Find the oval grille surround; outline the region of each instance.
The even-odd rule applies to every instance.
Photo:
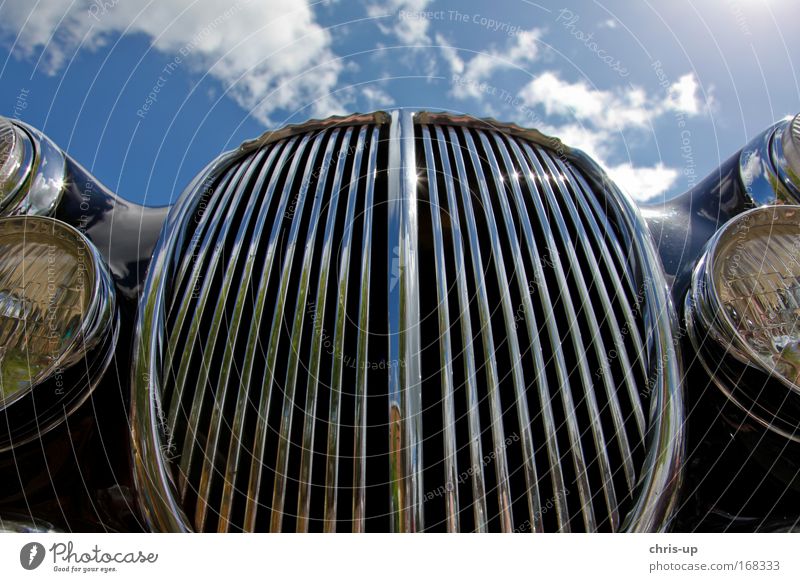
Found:
[[[149,520],[155,529],[225,531],[602,531],[664,529],[672,512],[682,446],[681,415],[672,315],[655,253],[632,206],[589,159],[529,130],[449,115],[399,111],[310,124],[275,132],[216,161],[192,184],[172,212],[155,257],[139,319],[133,406],[137,479]]]

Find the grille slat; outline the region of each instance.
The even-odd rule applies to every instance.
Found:
[[[177,311],[168,340],[166,352],[170,373],[175,373],[173,363],[178,353],[177,348],[188,315],[196,302],[192,300],[200,295],[196,290],[196,284],[202,272],[206,257],[209,253],[216,234],[222,223],[220,220],[213,221],[208,213],[204,213],[199,222],[198,228],[193,235],[189,252],[184,255],[181,265],[181,272],[176,280],[175,293],[171,303],[172,307],[170,315]],[[167,450],[171,452],[176,435],[174,431],[177,420],[177,412],[181,403],[182,395],[176,388],[177,382],[170,382],[164,396],[165,407],[168,412],[166,416],[167,427]],[[230,187],[232,179],[234,185],[245,169],[243,165],[228,171],[218,187],[220,192],[225,192]],[[219,201],[224,199],[222,195],[213,197],[211,205],[215,213]],[[180,363],[188,369],[189,362],[180,359],[177,373],[180,377]],[[191,269],[191,277],[184,283],[185,276]]]
[[[247,408],[250,403],[250,383],[253,379],[255,354],[258,343],[259,326],[253,323],[260,320],[265,306],[262,298],[257,299],[252,306],[254,280],[266,273],[257,271],[259,266],[256,262],[260,240],[266,226],[267,216],[270,206],[275,203],[274,195],[276,190],[281,167],[286,163],[288,153],[295,142],[291,141],[286,144],[280,144],[270,150],[270,156],[260,172],[253,190],[256,194],[253,207],[258,200],[259,208],[255,224],[248,243],[243,272],[234,310],[235,314],[246,315],[246,310],[252,307],[253,311],[244,346],[244,355],[239,372],[240,382],[235,401],[233,416],[230,422],[230,437],[227,450],[219,513],[218,531],[229,531],[231,524],[231,518],[244,439],[243,434]],[[228,345],[236,345],[237,337],[229,338]],[[229,358],[234,352],[226,353],[225,362],[229,362]],[[274,159],[277,153],[282,153],[276,163]]]
[[[544,315],[544,323],[551,346],[552,357],[545,363],[540,337],[540,328],[537,322],[530,292],[524,293],[525,322],[532,345],[531,349],[535,359],[536,383],[543,419],[546,449],[553,489],[553,502],[556,509],[558,530],[569,531],[569,523],[563,495],[566,488],[560,465],[560,454],[556,431],[557,427],[552,405],[553,398],[545,371],[555,360],[555,375],[560,386],[566,386],[568,372],[554,316],[553,303],[546,285],[545,272],[533,227],[523,198],[522,187],[519,179],[509,180],[518,222],[522,228],[527,246],[529,258],[534,270],[533,285],[542,303]],[[517,172],[517,179],[521,173],[529,189],[534,187],[529,175],[515,170],[509,151],[500,137],[496,137],[507,170],[506,175]],[[532,525],[543,527],[541,512]]]
[[[229,200],[222,196],[209,196],[214,191],[221,192],[226,190],[228,185],[235,175],[243,170],[240,166],[227,169],[228,170],[213,190],[207,183],[204,187],[202,197],[203,209],[201,215],[195,218],[197,225],[189,244],[189,251],[181,257],[180,265],[173,284],[175,292],[170,305],[170,316],[177,309],[177,321],[173,322],[173,328],[180,329],[183,325],[183,320],[188,312],[193,286],[187,288],[186,277],[191,270],[195,276],[201,272],[197,255],[195,251],[202,253],[208,249],[214,232],[221,226],[220,221],[213,219],[217,214],[217,208],[221,203]],[[168,354],[173,357],[174,352]],[[183,288],[183,293],[178,292]],[[274,151],[270,153],[274,155]]]
[[[616,344],[621,335],[616,320],[611,316],[613,309],[607,296],[604,282],[598,278],[598,267],[591,249],[587,249],[586,257],[591,266],[589,272],[594,280],[593,288],[586,285],[582,272],[575,270],[579,280],[578,288],[584,297],[584,305],[594,306],[588,297],[588,290],[594,288],[604,304],[600,316],[611,325],[613,331],[612,336]],[[610,384],[611,380],[611,373],[608,365],[609,353],[604,346],[603,336],[594,309],[587,309],[587,314],[593,329],[593,336],[597,355],[603,370],[602,376],[607,392],[611,394],[616,392],[616,388]],[[544,158],[547,169],[555,179],[561,194],[561,198],[569,213],[573,213],[574,209],[570,203],[572,196],[566,191],[563,181],[557,178],[561,174],[550,159]],[[645,422],[642,408],[634,405],[633,414],[642,438],[644,438]],[[634,402],[638,402],[638,393],[632,384],[627,381],[631,378],[628,372],[632,369],[629,362],[624,368],[625,372],[620,380],[632,389],[631,397]],[[581,245],[585,245],[588,237],[580,221],[576,219],[575,223],[578,231],[577,239]],[[578,261],[574,246],[570,242],[568,248],[574,261]],[[626,350],[622,349],[617,357],[621,357],[627,359]],[[552,194],[546,187],[545,192]]]
[[[422,468],[421,377],[418,358],[420,351],[419,328],[419,305],[417,200],[413,118],[409,112],[393,112],[390,130],[390,142],[396,145],[389,149],[387,227],[388,237],[387,260],[393,267],[388,274],[388,300],[389,360],[390,364],[388,389],[389,405],[389,434],[391,505],[391,530],[396,531],[415,531],[423,528],[422,503]]]
[[[484,277],[484,264],[476,219],[472,201],[471,184],[467,175],[466,162],[462,150],[461,142],[455,128],[448,128],[451,151],[455,159],[461,208],[466,218],[468,251],[471,258],[473,282],[475,289],[480,334],[484,357],[484,376],[486,383],[489,403],[492,452],[495,456],[493,460],[500,527],[501,531],[510,531],[514,528],[511,513],[511,498],[507,460],[504,449],[502,455],[497,454],[506,440],[502,420],[503,412],[501,402],[494,335],[492,329],[491,310]]]
[[[565,267],[562,261],[562,253],[555,239],[556,232],[560,238],[568,236],[558,224],[554,226],[548,222],[548,212],[545,207],[541,190],[549,187],[547,181],[541,179],[542,174],[539,168],[533,169],[528,165],[530,158],[523,159],[522,147],[529,153],[527,143],[518,144],[512,141],[511,145],[518,162],[527,180],[527,193],[534,205],[539,226],[546,240],[547,251],[556,281],[560,306],[564,311],[568,320],[567,329],[561,328],[550,335],[551,349],[563,354],[563,334],[569,336],[574,350],[573,354],[584,390],[588,382],[585,356],[586,352],[579,337],[578,321],[566,275],[579,267],[572,262]],[[570,374],[565,365],[557,368],[562,374],[566,372],[568,376],[559,378],[559,388],[558,393],[561,399],[574,470],[580,501],[580,511],[585,528],[589,531],[595,530],[597,526],[593,504],[593,497],[587,474],[588,470],[582,437],[583,433],[578,425],[576,417],[576,408],[572,392],[573,386],[569,379]],[[587,428],[597,440],[597,427],[590,422]],[[607,491],[607,483],[604,478],[602,490]],[[536,173],[539,184],[530,179]]]
[[[300,182],[300,187],[296,189],[292,186],[296,203],[288,219],[291,225],[286,243],[286,251],[279,286],[279,301],[276,306],[277,318],[292,311],[283,310],[293,291],[290,287],[296,249],[305,247],[302,268],[304,276],[300,279],[299,288],[295,301],[291,327],[291,335],[286,375],[286,379],[282,387],[283,400],[281,410],[275,466],[275,476],[271,508],[271,532],[281,532],[288,474],[290,434],[294,408],[295,391],[299,361],[300,343],[302,334],[310,264],[310,253],[307,245],[302,245],[300,240],[301,218],[306,202],[310,181],[307,177],[312,176],[318,152],[329,136],[323,131],[315,139],[305,166],[305,171],[298,176],[290,168],[290,175]],[[313,230],[317,225],[311,221],[305,241],[313,241]]]
[[[221,286],[221,291],[217,298],[209,345],[215,350],[216,338],[223,323],[227,323],[225,348],[213,396],[213,404],[205,447],[202,448],[202,462],[195,515],[195,520],[200,529],[204,529],[208,511],[208,501],[212,481],[219,470],[215,468],[221,424],[228,421],[223,418],[226,396],[229,388],[235,341],[242,318],[242,290],[247,284],[246,280],[235,277],[238,273],[237,267],[241,259],[241,252],[246,242],[245,238],[254,213],[255,204],[248,204],[234,239],[229,258],[224,270],[224,280]],[[226,315],[225,307],[236,279],[238,287],[233,295],[237,300],[228,323]],[[243,183],[247,183],[252,174],[262,161],[264,151],[254,158]],[[209,374],[205,373],[201,375],[201,381]],[[185,471],[188,476],[188,465]],[[203,311],[199,308],[198,315]],[[236,204],[237,200],[231,203]]]
[[[297,531],[308,531],[310,514],[310,484],[314,430],[316,422],[316,409],[317,405],[316,390],[318,375],[320,347],[315,344],[322,341],[322,335],[319,331],[317,317],[312,322],[312,340],[316,347],[312,348],[312,364],[305,372],[307,381],[303,420],[301,455],[299,470],[299,485],[297,511]],[[302,304],[299,298],[297,310],[307,311],[306,300],[312,275],[312,265],[317,244],[317,234],[321,224],[321,215],[324,205],[329,201],[324,189],[328,181],[329,170],[333,164],[334,148],[341,130],[333,129],[320,165],[309,229],[310,234],[306,242],[300,297],[304,298]],[[319,301],[319,295],[327,285],[327,271],[325,275],[320,275],[319,286],[315,301]],[[340,152],[347,147],[348,139],[344,139]],[[319,312],[315,309],[315,315]]]
[[[463,363],[463,372],[467,404],[468,442],[471,473],[473,517],[475,531],[483,532],[488,530],[488,511],[486,501],[486,487],[482,462],[483,456],[479,415],[478,411],[479,399],[477,391],[477,368],[475,355],[472,343],[472,328],[464,244],[457,207],[454,174],[451,169],[450,154],[443,128],[436,126],[436,133],[443,174],[446,186],[445,190],[449,212],[454,264],[457,279],[456,283],[461,334],[465,340],[462,345],[461,359]]]
[[[379,143],[379,128],[372,127],[365,180],[364,213],[362,235],[358,328],[354,414],[353,471],[354,494],[352,511],[353,519],[352,532],[357,533],[365,531],[366,508],[367,428],[367,403],[368,389],[367,374],[371,353],[368,348],[369,334],[371,273],[374,201]]]
[[[578,216],[572,200],[578,197],[577,193],[573,196],[566,196],[562,198],[570,216],[579,234],[578,239],[579,243],[584,249],[584,254],[590,266],[589,271],[594,281],[594,286],[600,297],[603,316],[602,322],[610,326],[614,349],[614,357],[619,358],[623,372],[621,379],[617,376],[626,387],[634,409],[629,415],[634,417],[639,432],[637,442],[644,439],[644,417],[637,388],[634,383],[634,368],[631,364],[627,349],[624,344],[622,332],[614,316],[615,312],[604,282],[600,275],[601,271],[594,254],[588,243],[591,239]],[[612,385],[612,379],[616,377],[611,372],[609,352],[603,352],[608,355],[601,360],[602,375],[616,432],[616,437],[620,445],[624,471],[629,490],[633,490],[636,480],[635,470],[633,466],[632,450],[625,426],[626,420],[617,393],[617,386]],[[619,280],[616,272],[612,271],[612,283]],[[558,160],[557,162],[562,173],[567,169]],[[591,228],[595,240],[598,241],[596,231]]]
[[[275,429],[268,426],[273,398],[282,389],[274,384],[278,367],[278,352],[283,326],[288,289],[278,293],[269,324],[262,383],[258,396],[258,411],[255,421],[255,430],[251,449],[252,453],[247,490],[244,527],[244,531],[255,531],[259,512],[265,504],[260,495],[265,467],[267,470],[267,478],[271,477],[275,480],[277,471],[266,454],[267,437]],[[272,281],[273,276],[278,276],[285,232],[283,228],[283,220],[295,192],[293,185],[297,175],[297,167],[301,160],[301,153],[311,136],[306,134],[292,160],[282,191],[281,196],[267,244],[264,270],[256,297],[259,304],[265,302],[268,288],[277,284]],[[251,324],[257,329],[256,338],[260,337],[261,318],[257,318]],[[272,490],[267,484],[266,491]]]
[[[434,157],[432,141],[429,128],[425,125],[422,130],[426,162],[436,268],[436,278],[437,298],[441,307],[438,311],[438,324],[441,344],[440,355],[444,444],[444,457],[446,517],[447,529],[450,533],[459,531],[459,507],[457,483],[458,473],[456,458],[456,441],[453,367],[452,363],[454,358],[450,336],[450,320],[448,307],[448,286],[441,212],[437,185],[438,179],[438,170]]]
[[[197,451],[198,429],[203,429],[200,425],[200,417],[207,394],[207,384],[210,373],[210,360],[216,345],[216,337],[222,325],[222,312],[224,308],[224,300],[213,304],[214,316],[206,337],[209,341],[205,344],[200,343],[200,370],[197,378],[190,378],[190,365],[193,361],[194,350],[200,336],[204,313],[215,288],[216,274],[221,266],[223,271],[226,259],[224,255],[226,239],[234,225],[238,204],[248,191],[247,187],[257,164],[252,158],[247,165],[241,165],[241,171],[230,185],[235,188],[215,240],[202,280],[202,284],[192,320],[185,343],[189,353],[184,353],[176,382],[175,396],[170,413],[170,434],[175,435],[179,430],[178,422],[183,419],[187,403],[182,399],[188,382],[196,382],[196,386],[185,422],[186,429],[180,456],[179,486],[182,499],[186,499],[190,479],[189,477]],[[177,344],[180,330],[176,328],[175,332],[169,342]]]
[[[324,382],[320,376],[321,362],[323,358],[325,330],[325,314],[328,308],[327,304],[329,280],[331,273],[337,210],[342,189],[342,171],[335,171],[333,175],[333,184],[326,199],[327,205],[327,216],[321,246],[320,269],[317,294],[314,305],[314,332],[308,374],[307,393],[313,402],[310,409],[316,412],[305,418],[302,459],[301,464],[301,476],[308,474],[307,479],[301,480],[301,489],[297,503],[303,507],[297,511],[301,516],[302,528],[308,527],[308,518],[312,493],[311,489],[314,449],[314,437],[319,419],[316,416],[319,395],[318,386]],[[336,170],[350,147],[353,128],[346,128],[338,153]],[[335,390],[331,386],[331,394]]]
[[[664,289],[653,284],[653,252],[636,228],[638,218],[586,158],[548,146],[543,135],[511,126],[493,128],[463,117],[395,111],[270,134],[226,157],[192,185],[196,197],[184,199],[170,220],[147,284],[157,302],[140,310],[137,369],[155,375],[156,408],[142,410],[137,399],[135,420],[156,418],[159,457],[171,482],[158,490],[159,476],[143,481],[155,522],[208,531],[612,531],[655,526],[672,510],[651,498],[659,491],[675,492],[668,480],[681,439],[674,436],[673,366],[664,366],[670,327]],[[154,450],[145,434],[144,449]]]
[[[527,388],[522,367],[522,355],[516,330],[517,326],[509,292],[509,284],[512,279],[517,281],[518,286],[524,287],[522,283],[525,274],[515,230],[509,227],[511,223],[502,173],[484,131],[478,132],[482,147],[480,153],[472,136],[465,132],[467,146],[471,153],[472,161],[476,173],[482,202],[485,208],[495,266],[495,270],[501,292],[502,315],[505,324],[506,340],[509,346],[512,381],[514,387],[515,401],[519,422],[523,466],[529,510],[528,515],[531,524],[535,524],[541,514],[541,503],[539,491],[537,471],[534,456],[534,446],[526,392]],[[505,233],[510,249],[510,257],[505,257],[500,242],[501,238],[496,220],[493,205],[499,205],[502,218],[506,226]],[[500,195],[496,197],[497,203],[490,200],[488,182],[481,167],[481,158],[488,163],[495,188]],[[510,262],[512,277],[507,274],[505,263]],[[527,293],[524,288],[520,288],[520,298]],[[539,370],[539,376],[543,375],[546,367],[542,366]]]
[[[361,172],[361,161],[368,127],[361,127],[358,134],[355,153],[347,192],[344,229],[340,242],[339,257],[339,273],[337,285],[335,324],[334,331],[334,344],[340,353],[334,354],[331,381],[328,432],[326,452],[325,483],[325,520],[324,529],[327,533],[336,531],[337,521],[337,501],[339,474],[339,448],[341,425],[341,412],[342,392],[344,388],[343,379],[345,332],[347,313],[348,284],[350,277],[350,264],[351,246],[353,242],[354,215]]]
[[[591,209],[587,205],[587,201],[593,201],[591,189],[582,176],[578,173],[576,177],[579,187],[576,194],[585,222],[590,228],[594,239],[600,250],[607,272],[610,276],[617,298],[621,304],[621,309],[626,328],[633,342],[633,352],[636,357],[634,362],[644,377],[647,376],[644,346],[639,329],[639,325],[634,321],[634,317],[638,310],[639,306],[632,306],[623,287],[622,279],[628,280],[627,272],[620,274],[615,266],[609,247],[618,248],[619,244],[616,238],[611,239],[610,230],[606,229],[608,236],[604,236],[600,231],[600,225]],[[641,402],[637,395],[638,408],[641,408]],[[640,297],[641,290],[635,296]]]
[[[586,402],[589,408],[590,422],[595,448],[595,459],[599,462],[604,493],[609,513],[610,525],[613,532],[618,528],[619,524],[618,503],[610,463],[607,452],[610,444],[604,433],[597,398],[593,389],[594,384],[586,357],[580,357],[579,368]],[[614,391],[614,387],[609,385],[611,380],[608,365],[608,353],[605,348],[602,331],[594,310],[593,301],[589,293],[594,289],[587,284],[581,269],[572,268],[571,272],[576,282],[580,305],[576,307],[571,294],[565,294],[565,304],[569,318],[577,319],[577,315],[580,311],[587,317],[590,335],[589,341],[596,355],[596,360],[600,365],[602,381],[610,394]],[[554,171],[548,156],[542,156],[550,174],[545,174],[540,162],[530,148],[525,147],[529,159],[540,174],[549,178],[543,181],[543,192],[554,213],[558,233],[570,264],[574,266],[580,264],[559,204],[565,204],[570,196],[563,185],[567,176]],[[579,329],[574,329],[572,335],[576,352],[584,355],[590,350]],[[559,196],[557,201],[551,182],[557,185]]]

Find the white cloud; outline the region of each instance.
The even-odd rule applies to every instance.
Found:
[[[693,73],[687,73],[679,78],[678,81],[671,85],[668,90],[667,107],[677,111],[682,111],[691,115],[697,115],[703,108],[703,104],[699,94],[699,84]]]
[[[458,82],[454,83],[450,94],[459,99],[465,99],[470,97],[479,99],[485,91],[483,87],[496,72],[523,67],[535,61],[538,54],[538,41],[542,32],[538,29],[532,29],[519,32],[511,37],[507,46],[501,49],[491,46],[487,51],[479,53],[466,60],[462,59],[458,50],[451,45],[442,35],[436,34],[436,41],[440,48],[442,56],[448,65],[452,74],[458,77]]]
[[[368,109],[378,109],[391,106],[395,104],[394,99],[382,89],[378,87],[368,85],[361,89],[361,95],[366,99]]]
[[[635,87],[620,88],[614,91],[593,88],[583,81],[572,83],[563,80],[554,71],[548,71],[538,76],[523,87],[519,94],[528,106],[542,106],[548,114],[564,116],[588,123],[595,127],[616,130],[648,127],[654,119],[670,111],[694,115],[699,114],[703,108],[698,95],[699,85],[693,73],[686,74],[668,88],[666,100],[647,95],[643,89]]]
[[[378,26],[382,33],[396,36],[401,43],[408,44],[421,44],[429,42],[428,31],[430,24],[430,19],[424,13],[432,0],[384,0],[386,1],[367,4],[367,13],[371,18],[375,18]],[[395,25],[390,27],[389,23]]]
[[[656,197],[667,191],[675,182],[681,173],[676,169],[667,167],[661,162],[649,167],[635,166],[627,162],[614,166],[606,167],[609,176],[635,200],[642,201]]]
[[[598,161],[615,181],[636,200],[646,200],[665,193],[676,181],[681,173],[677,169],[668,167],[661,162],[651,166],[635,166],[632,162],[614,163],[608,161],[614,158],[613,144],[618,140],[617,132],[629,130],[646,131],[656,119],[668,113],[680,113],[691,117],[707,111],[708,106],[699,96],[700,85],[692,73],[685,74],[667,88],[667,95],[660,97],[649,94],[641,88],[628,86],[607,90],[594,88],[582,81],[573,83],[563,80],[556,72],[548,71],[539,75],[520,90],[519,97],[526,108],[541,107],[548,116],[565,119],[562,123],[548,125],[544,131],[560,137],[565,144],[581,149]]]
[[[34,56],[43,51],[41,63],[47,73],[56,73],[83,41],[83,47],[95,48],[107,43],[114,35],[139,33],[148,37],[157,50],[180,59],[180,66],[205,71],[223,83],[232,98],[266,124],[275,110],[285,109],[291,112],[309,104],[311,115],[321,116],[342,111],[342,98],[332,94],[343,66],[332,53],[330,34],[316,22],[307,0],[272,0],[268,2],[242,0],[228,5],[211,0],[160,0],[154,3],[143,0],[112,0],[105,2],[94,0],[51,0],[34,5],[27,0],[6,0],[0,25],[7,38],[19,35],[15,49],[21,56]]]

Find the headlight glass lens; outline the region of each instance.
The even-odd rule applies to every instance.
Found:
[[[0,118],[0,208],[5,207],[14,196],[28,176],[30,170],[33,147],[25,133],[5,118]]]
[[[0,406],[7,404],[63,367],[73,350],[80,349],[81,329],[89,309],[95,286],[94,270],[81,235],[58,221],[32,218],[11,218],[0,221]]]
[[[796,207],[773,207],[745,215],[725,230],[715,249],[711,276],[722,308],[729,318],[736,335],[730,340],[743,342],[756,356],[763,367],[800,387],[800,210]]]

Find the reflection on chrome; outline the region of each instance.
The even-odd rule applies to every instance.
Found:
[[[664,529],[674,514],[683,445],[676,322],[656,253],[636,208],[589,158],[538,132],[464,116],[403,110],[318,121],[271,132],[218,159],[188,188],[171,212],[154,257],[139,312],[132,393],[135,475],[150,526],[156,530],[511,531],[526,521],[532,531],[652,531]],[[473,467],[463,488],[453,488],[459,467]],[[326,349],[320,331],[329,330],[337,350]],[[447,495],[432,500],[426,489],[437,490],[437,478]],[[490,468],[483,468],[488,451],[493,451]],[[342,349],[356,364],[345,366]],[[400,365],[371,366],[378,360]]]

